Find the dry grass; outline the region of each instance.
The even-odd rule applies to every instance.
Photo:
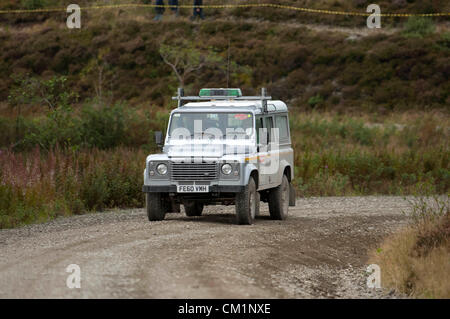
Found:
[[[381,247],[371,254],[370,262],[381,266],[382,286],[392,288],[416,298],[450,298],[450,215],[447,195],[447,200],[444,215],[438,217],[428,218],[416,221],[401,231],[391,236],[385,240]]]

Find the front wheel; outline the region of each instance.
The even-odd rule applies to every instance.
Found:
[[[282,220],[286,219],[288,214],[289,200],[289,182],[286,176],[287,175],[283,175],[281,184],[277,187],[271,190],[270,190],[268,199],[269,205],[269,210],[271,218],[275,220]]]
[[[149,221],[159,221],[164,220],[166,212],[166,209],[162,199],[162,197],[160,193],[146,193],[146,206],[147,216]]]
[[[257,201],[259,197],[256,190],[256,184],[252,176],[251,178],[250,176],[248,184],[243,192],[236,195],[236,203],[235,203],[237,222],[238,224],[251,225],[255,217],[255,216],[259,214],[257,211],[259,207]]]

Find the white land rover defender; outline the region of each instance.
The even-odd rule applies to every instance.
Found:
[[[252,224],[259,212],[260,200],[269,203],[270,215],[272,219],[283,220],[288,216],[288,206],[295,206],[295,191],[291,184],[294,174],[293,150],[291,144],[287,105],[281,101],[271,100],[263,88],[261,96],[242,96],[240,89],[201,89],[199,96],[184,96],[182,89],[178,89],[178,95],[172,99],[178,100],[178,107],[171,112],[168,128],[161,154],[149,155],[146,160],[143,191],[146,197],[146,208],[149,221],[164,220],[166,212],[180,212],[180,204],[183,204],[187,216],[200,216],[205,205],[226,204],[235,204],[237,224]],[[163,138],[162,132],[155,132],[156,143],[161,146]],[[184,105],[183,101],[192,101]]]

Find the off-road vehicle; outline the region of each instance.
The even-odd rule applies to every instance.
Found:
[[[261,96],[242,96],[240,89],[201,89],[199,96],[184,96],[182,89],[178,89],[178,95],[172,98],[178,101],[178,107],[171,112],[166,135],[164,139],[162,132],[155,132],[155,141],[162,149],[162,153],[149,155],[146,160],[143,191],[146,197],[146,208],[149,221],[163,220],[168,212],[179,212],[180,204],[184,205],[186,216],[200,216],[205,205],[223,204],[228,205],[235,204],[237,224],[251,224],[259,213],[260,201],[268,202],[271,219],[284,220],[288,214],[288,206],[295,206],[295,191],[291,184],[294,174],[293,153],[289,128],[288,109],[284,102],[270,99],[262,88]]]

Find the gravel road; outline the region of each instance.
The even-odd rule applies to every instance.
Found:
[[[143,209],[121,210],[57,219],[51,222],[9,230],[0,230],[0,298],[255,298],[396,298],[401,296],[383,289],[370,289],[366,287],[367,252],[378,245],[384,237],[406,223],[408,219],[401,213],[409,207],[401,197],[336,197],[297,199],[297,207],[291,207],[287,221],[270,221],[266,203],[261,205],[262,214],[251,227],[234,225],[234,206],[208,206],[202,217],[189,218],[182,214],[168,214],[165,221],[149,223]],[[78,264],[81,270],[81,289],[69,289],[66,285],[67,274],[66,267],[70,264]]]

